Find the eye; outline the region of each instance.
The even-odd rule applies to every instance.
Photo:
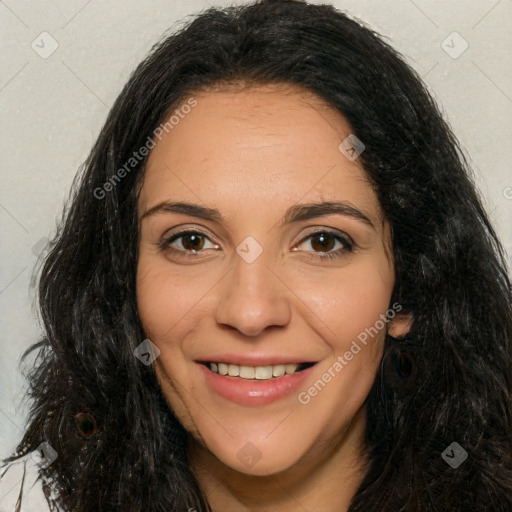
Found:
[[[350,238],[328,230],[320,230],[310,234],[297,246],[292,250],[300,250],[300,247],[306,244],[312,249],[314,253],[321,258],[333,258],[345,256],[347,252],[352,252],[354,248],[354,245]],[[301,249],[310,252],[308,249]]]
[[[216,244],[213,244],[207,235],[198,231],[189,230],[173,234],[163,239],[159,243],[159,247],[163,250],[170,250],[176,253],[180,253],[187,256],[191,256],[197,253],[202,252],[207,249],[216,249],[220,247]],[[208,248],[207,241],[211,244]]]
[[[348,236],[343,236],[337,232],[333,232],[324,229],[310,234],[308,237],[304,238],[300,244],[293,248],[294,251],[301,250],[308,252],[313,252],[317,256],[321,258],[331,258],[342,257],[348,252],[352,252],[354,245]],[[193,257],[200,253],[204,252],[208,249],[218,249],[219,245],[212,242],[208,236],[200,231],[190,230],[176,233],[163,238],[158,244],[161,250],[169,251],[180,256],[189,257]],[[309,245],[310,249],[300,247],[305,245]]]

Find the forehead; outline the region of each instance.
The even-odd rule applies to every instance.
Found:
[[[260,208],[262,201],[272,209],[283,208],[303,198],[309,200],[343,200],[355,203],[373,213],[375,221],[380,215],[379,206],[375,195],[358,160],[351,161],[339,150],[339,145],[351,132],[350,125],[339,112],[313,93],[294,86],[279,86],[272,85],[246,88],[239,90],[229,88],[194,94],[196,105],[166,132],[162,133],[149,157],[140,198],[140,209],[145,210],[169,198],[180,200],[194,199],[216,207],[220,203],[234,209],[248,207],[248,202],[256,202]]]

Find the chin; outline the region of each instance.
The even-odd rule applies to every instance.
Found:
[[[225,465],[242,474],[254,476],[267,476],[284,472],[292,468],[301,461],[308,448],[300,445],[302,444],[289,437],[285,439],[276,438],[272,440],[266,439],[252,442],[245,439],[240,441],[233,439],[228,443],[223,440],[223,446],[214,446],[206,449]]]

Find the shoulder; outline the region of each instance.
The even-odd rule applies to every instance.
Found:
[[[32,452],[22,457],[5,465],[0,465],[0,512],[49,512],[50,508],[43,491],[42,484],[39,473],[39,465],[40,457],[37,452]]]

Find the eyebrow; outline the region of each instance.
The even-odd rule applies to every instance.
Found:
[[[375,227],[367,215],[347,202],[336,201],[332,202],[320,202],[292,205],[285,213],[282,219],[283,224],[296,222],[334,214],[338,214],[353,218],[375,229]],[[150,216],[167,212],[183,214],[214,222],[224,222],[223,217],[219,210],[195,204],[183,202],[163,202],[147,210],[141,217],[140,221]]]

